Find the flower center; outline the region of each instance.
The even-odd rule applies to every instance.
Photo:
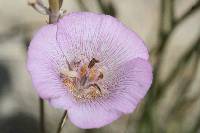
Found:
[[[78,61],[73,61],[69,63],[68,64],[68,68],[61,69],[60,76],[62,81],[67,88],[75,98],[77,100],[93,100],[104,96],[106,91],[103,88],[101,82],[104,77],[104,72],[103,68],[98,66],[99,60],[92,58],[89,62],[80,60]]]

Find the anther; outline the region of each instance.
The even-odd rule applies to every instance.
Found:
[[[90,62],[88,66],[89,69],[90,67],[90,69],[97,63],[99,63],[99,60],[96,60],[94,57]]]
[[[94,87],[98,89],[99,91],[100,92],[101,92],[101,88],[97,85],[99,84],[93,83],[95,84],[90,84],[89,87],[93,86]]]
[[[102,72],[101,71],[98,77],[98,79],[103,79],[104,76]]]

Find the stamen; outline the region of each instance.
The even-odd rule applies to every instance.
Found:
[[[96,99],[98,97],[102,95],[101,91],[98,90],[100,89],[97,84],[97,86],[95,84],[90,85],[90,87],[88,88],[85,98],[87,98],[87,99]],[[98,88],[99,88],[99,89]]]
[[[97,72],[95,68],[91,68],[90,71],[89,76],[89,80],[92,81],[95,79],[96,75]]]
[[[101,92],[101,88],[97,85],[99,84],[93,83],[95,84],[90,84],[89,87],[93,86],[94,87],[100,91],[98,92]]]
[[[81,62],[81,60],[80,60],[76,62],[75,61],[73,65],[75,66],[79,66]]]
[[[88,66],[88,68],[92,68],[96,63],[99,63],[99,60],[96,60],[94,57],[90,62]]]
[[[80,75],[82,78],[85,74],[86,76],[87,70],[87,65],[85,64],[81,67],[80,71]]]
[[[68,70],[63,68],[63,69],[60,70],[60,74],[62,74],[59,76],[66,76],[67,75],[69,77],[74,77],[72,78],[78,77],[78,73],[76,71]]]
[[[98,79],[103,79],[104,76],[102,72],[101,71],[98,77]]]
[[[66,62],[69,70],[72,70],[72,68],[68,60],[66,58]]]
[[[75,61],[68,63],[68,68],[65,68],[61,69],[60,74],[60,78],[61,78],[63,83],[66,87],[69,90],[76,100],[82,101],[89,100],[93,100],[97,98],[105,96],[105,92],[104,88],[100,88],[99,84],[100,82],[98,81],[104,78],[104,76],[103,68],[99,68],[94,65],[97,63],[99,63],[99,60],[92,58],[92,59],[87,65],[85,62],[79,61]]]
[[[85,75],[81,78],[80,83],[81,84],[79,85],[84,86],[87,80],[87,76]]]
[[[69,91],[73,93],[76,89],[76,88],[75,84],[71,81],[67,79],[64,79],[63,81],[64,85],[68,87]]]

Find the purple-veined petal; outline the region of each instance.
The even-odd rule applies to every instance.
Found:
[[[83,13],[72,13],[66,16],[60,20],[58,24],[57,41],[65,51],[65,55],[70,59],[71,58],[77,57],[81,54],[90,59],[94,57],[101,61],[100,66],[101,64],[111,69],[117,66],[122,64],[132,59],[137,57],[142,58],[146,60],[148,59],[148,53],[147,49],[144,45],[144,42],[133,32],[127,28],[120,22],[116,19],[112,17],[107,15],[90,13],[85,12]]]
[[[68,114],[69,118],[72,122],[73,123],[80,128],[86,129],[93,128],[99,128],[106,125],[111,123],[113,121],[117,119],[121,116],[121,113],[118,111],[114,110],[110,110],[102,106],[100,105],[102,104],[91,104],[93,105],[87,104],[81,104],[83,105],[75,106],[73,107],[68,110]]]
[[[76,125],[81,128],[98,128],[110,123],[111,122],[118,118],[123,114],[125,114],[133,112],[136,107],[141,100],[147,92],[151,84],[152,80],[152,70],[151,66],[148,61],[145,60],[140,58],[137,58],[130,61],[119,67],[117,72],[114,77],[116,82],[114,83],[112,82],[114,79],[111,81],[114,86],[109,86],[110,88],[109,89],[111,92],[109,97],[105,99],[99,99],[98,101],[94,101],[90,103],[76,104],[78,105],[74,106],[68,110],[69,112],[69,117],[72,122]]]
[[[59,76],[59,69],[64,66],[66,65],[65,62],[65,58],[56,42],[56,36],[57,26],[55,25],[50,25],[43,27],[34,37],[29,47],[28,54],[28,59],[27,66],[32,78],[33,84],[37,91],[40,96],[45,99],[56,98],[66,95],[66,88],[64,88]]]
[[[81,13],[71,13],[65,16],[56,24],[43,27],[34,37],[29,47],[27,67],[31,75],[34,86],[41,97],[46,100],[55,107],[68,110],[70,120],[76,125],[81,128],[98,128],[108,124],[120,117],[123,114],[129,113],[133,111],[149,89],[152,81],[152,68],[148,61],[149,55],[143,41],[133,32],[116,19],[110,16],[101,14],[83,12]],[[95,64],[96,70],[103,73],[103,78],[99,81],[94,81],[102,87],[106,87],[105,92],[108,91],[109,95],[105,97],[101,97],[96,99],[90,99],[85,101],[77,100],[75,95],[67,89],[67,83],[64,85],[60,75],[62,70],[65,70],[68,65],[67,63],[76,63],[80,60],[82,64],[90,62],[94,58],[100,62]],[[75,92],[79,89],[88,89],[83,85],[79,88],[75,86]],[[81,67],[72,70],[77,74]],[[76,84],[80,83],[78,77],[71,77],[78,81]],[[68,72],[67,70],[65,77],[69,78]],[[94,82],[88,82],[89,85]],[[73,62],[75,59],[77,62]],[[87,70],[88,73],[91,70]]]
[[[110,97],[106,100],[107,105],[109,102],[109,106],[118,110],[124,113],[129,113],[133,111],[136,107],[137,105],[145,95],[150,87],[150,86],[152,82],[152,68],[148,61],[145,60],[140,58],[136,58],[126,63],[118,68],[119,69],[114,71],[117,73],[114,73],[112,78],[108,79],[107,78],[107,83],[106,83],[110,92]]]
[[[67,95],[63,95],[57,98],[52,98],[48,100],[49,103],[56,108],[63,109],[67,110],[68,109],[72,107],[74,105],[73,100],[69,94]]]

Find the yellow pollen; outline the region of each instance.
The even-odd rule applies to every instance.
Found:
[[[92,86],[88,88],[89,90],[89,92],[87,92],[86,97],[86,98],[93,99],[97,98],[97,97],[101,96],[101,92],[95,87],[97,86]]]
[[[101,71],[98,77],[98,81],[100,79],[103,79],[104,76],[102,72]]]
[[[67,79],[64,79],[63,81],[64,85],[68,87],[70,92],[72,92],[76,91],[76,87],[74,83],[71,81]]]
[[[88,65],[88,68],[92,68],[96,63],[99,63],[99,60],[97,60],[94,58],[93,58]]]
[[[82,77],[86,75],[87,71],[87,65],[85,64],[81,67],[80,72],[80,76]]]
[[[88,63],[82,63],[81,61],[76,64],[73,62],[69,62],[74,65],[70,66],[71,69],[62,69],[60,74],[60,78],[61,78],[64,85],[69,92],[73,95],[76,100],[83,101],[90,100],[94,100],[101,97],[106,96],[105,94],[106,94],[105,88],[101,88],[101,82],[100,80],[104,78],[104,69],[99,66],[95,64],[100,62],[94,58]]]
[[[96,75],[97,71],[95,68],[91,68],[90,70],[89,77],[90,82],[91,81],[95,80]]]

